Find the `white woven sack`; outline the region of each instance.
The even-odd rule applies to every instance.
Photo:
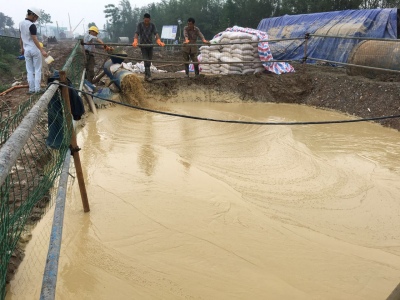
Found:
[[[243,74],[239,71],[230,71],[224,68],[222,68],[220,72],[221,74],[226,75],[240,75]]]
[[[254,69],[253,68],[250,68],[242,70],[242,74],[254,74]]]
[[[212,50],[218,50],[222,47],[219,45],[212,45],[207,48],[211,51]]]
[[[265,69],[266,68],[260,67],[255,69],[254,70],[254,74],[258,73],[262,73]]]
[[[230,53],[231,49],[232,50],[231,46],[224,45],[220,51],[221,52],[226,52]]]
[[[243,51],[248,50],[254,51],[254,46],[250,44],[236,44],[231,47],[234,49],[239,49]]]
[[[205,50],[209,51],[210,50],[210,46],[202,46],[198,49],[201,51],[205,51]]]
[[[242,60],[238,58],[231,56],[225,56],[219,59],[223,62],[238,62],[238,63],[242,62]]]
[[[253,58],[254,52],[251,50],[244,50],[246,51],[242,51],[242,55],[247,56],[252,56]]]
[[[238,54],[242,55],[242,51],[243,52],[241,49],[235,48],[237,49],[232,49],[231,52],[232,56],[234,54]]]
[[[249,39],[251,40],[253,35],[248,33],[238,32],[225,32],[224,31],[223,36],[232,39],[230,40],[241,39]]]
[[[240,71],[243,69],[240,67],[238,67],[234,65],[225,64],[221,64],[221,69],[223,68],[228,70],[231,71]]]
[[[243,55],[242,57],[242,61],[248,61],[253,62],[254,61],[254,57],[253,56]]]
[[[218,59],[224,55],[224,54],[218,51],[213,51],[209,53],[209,56],[214,58]]]
[[[236,44],[247,43],[251,42],[251,39],[232,39],[230,43],[232,44]]]
[[[218,38],[215,38],[209,41],[211,44],[219,44],[221,41],[221,37],[216,37]]]
[[[232,53],[232,57],[234,57],[240,60],[241,61],[243,61],[243,55],[239,54],[235,54],[237,53],[233,54]]]

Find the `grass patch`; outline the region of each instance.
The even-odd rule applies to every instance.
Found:
[[[0,93],[10,88],[12,86],[10,85],[4,85],[0,84]]]
[[[21,73],[26,73],[25,66],[25,62],[17,59],[19,55],[19,39],[7,38],[2,37],[0,40],[0,88],[4,90],[4,87],[8,88],[14,81],[14,77],[21,77]]]

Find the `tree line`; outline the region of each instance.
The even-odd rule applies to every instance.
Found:
[[[186,24],[186,20],[190,17],[195,18],[196,22],[207,39],[211,39],[216,34],[226,29],[235,25],[243,27],[256,28],[261,20],[265,18],[281,16],[287,14],[303,14],[351,9],[394,8],[400,6],[400,0],[286,0],[164,0],[141,7],[132,7],[129,0],[121,0],[118,5],[110,4],[106,5],[104,11],[107,22],[104,29],[108,32],[112,40],[116,41],[118,37],[128,37],[132,39],[137,23],[141,21],[144,13],[148,12],[161,34],[162,25],[178,25],[178,20],[182,20],[182,27],[178,27],[177,37],[179,37],[182,29]]]
[[[118,37],[128,37],[132,39],[138,22],[142,20],[145,12],[150,14],[160,33],[163,25],[178,25],[178,20],[182,21],[182,25],[178,27],[177,38],[182,37],[182,29],[189,17],[193,17],[207,39],[211,39],[216,34],[235,25],[243,27],[256,28],[262,19],[281,16],[287,14],[291,15],[352,9],[393,8],[400,6],[400,0],[284,0],[164,0],[141,7],[132,7],[129,0],[121,0],[118,5],[110,4],[106,5],[104,9],[106,24],[103,29],[107,31],[113,41],[117,41]],[[0,12],[0,33],[14,25],[14,20]],[[46,13],[42,9],[42,17],[38,20],[39,31],[44,24],[52,23],[51,15]],[[89,26],[96,25],[90,21]]]
[[[15,30],[14,26],[15,24],[11,17],[5,15],[4,13],[0,12],[0,35],[9,35],[8,32],[14,32]],[[41,28],[45,25],[51,23],[53,23],[51,19],[51,15],[47,13],[43,10],[41,10],[41,18],[39,18],[37,22],[39,30],[39,34],[41,32]],[[23,19],[19,20],[22,21],[22,20]]]

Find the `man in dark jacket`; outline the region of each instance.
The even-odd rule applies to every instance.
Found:
[[[135,32],[134,38],[134,42],[132,44],[133,48],[138,46],[138,37],[140,36],[140,46],[142,54],[142,58],[144,59],[145,73],[145,81],[152,81],[150,69],[151,62],[153,55],[153,46],[142,46],[146,44],[149,45],[153,45],[153,35],[156,39],[156,43],[163,48],[165,45],[161,40],[159,36],[155,25],[151,21],[150,14],[146,13],[145,12],[143,22],[138,23],[137,28]]]

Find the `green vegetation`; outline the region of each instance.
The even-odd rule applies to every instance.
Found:
[[[25,65],[24,61],[16,60],[20,53],[19,39],[15,38],[5,37],[0,37],[0,79],[1,77],[0,86],[0,92],[8,88],[11,83],[12,83],[15,76],[19,76],[21,73],[25,71]]]
[[[51,15],[44,12],[46,11],[42,10],[41,11],[41,16],[38,20],[37,23],[38,21],[39,32],[41,33],[42,26],[46,26],[44,25],[49,24],[54,23],[51,20]]]
[[[235,25],[243,27],[257,28],[260,21],[265,18],[271,17],[275,17],[287,14],[301,14],[352,9],[363,9],[399,7],[400,0],[321,0],[317,1],[313,0],[163,0],[140,8],[132,7],[129,0],[121,0],[118,5],[110,4],[106,5],[104,12],[107,20],[107,24],[104,29],[108,32],[113,41],[122,36],[132,38],[138,22],[142,20],[144,13],[149,12],[160,32],[163,25],[171,25],[178,24],[177,20],[181,19],[183,23],[182,26],[186,26],[186,20],[190,17],[195,18],[196,22],[207,39],[211,39],[215,34]],[[182,27],[177,29],[181,31]]]

